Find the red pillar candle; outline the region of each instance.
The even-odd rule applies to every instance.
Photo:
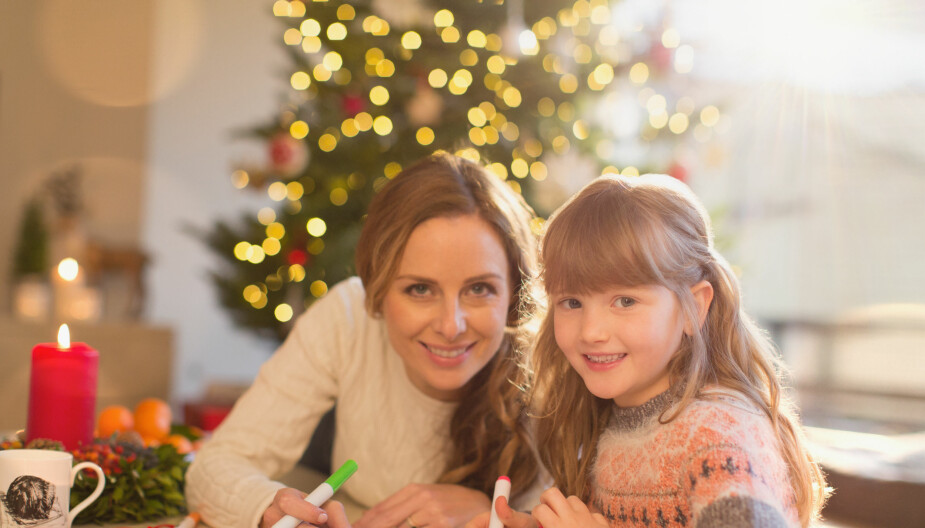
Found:
[[[42,343],[35,346],[32,351],[29,403],[26,430],[27,439],[44,438],[61,441],[69,451],[81,444],[88,444],[92,441],[95,417],[98,364],[98,352],[84,343],[70,343],[67,325],[62,325],[58,337],[58,343]]]

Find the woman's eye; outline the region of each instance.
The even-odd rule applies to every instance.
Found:
[[[633,306],[636,302],[634,299],[627,297],[620,297],[617,301],[617,305],[621,307],[626,308]]]
[[[495,288],[488,284],[484,283],[473,284],[470,288],[471,293],[477,296],[483,296],[495,293]]]
[[[423,284],[414,284],[406,288],[406,293],[416,296],[421,296],[429,294],[430,289],[427,285]]]

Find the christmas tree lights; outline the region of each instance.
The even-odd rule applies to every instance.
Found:
[[[280,205],[237,224],[217,223],[206,239],[228,265],[212,273],[223,302],[239,323],[266,335],[284,338],[291,320],[331,285],[353,274],[353,251],[368,203],[374,193],[403,167],[436,150],[447,150],[485,164],[535,206],[541,218],[589,178],[605,172],[632,174],[649,171],[686,173],[673,157],[671,148],[693,130],[701,135],[719,119],[717,107],[699,108],[695,101],[676,92],[676,78],[692,69],[692,48],[657,16],[654,28],[622,17],[619,4],[602,0],[542,0],[322,1],[276,0],[271,11],[282,21],[281,41],[293,63],[286,79],[290,99],[271,122],[252,131],[255,137],[267,142],[267,162],[260,167],[238,168],[231,177],[235,187],[263,192]]]

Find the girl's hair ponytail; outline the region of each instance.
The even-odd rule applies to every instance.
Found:
[[[784,392],[780,380],[786,373],[786,367],[781,363],[776,349],[769,337],[741,308],[738,280],[722,257],[717,255],[713,263],[717,276],[714,286],[714,301],[717,309],[710,327],[720,329],[720,337],[725,336],[725,342],[713,342],[713,346],[730,352],[728,359],[720,354],[715,362],[720,385],[738,391],[767,413],[778,440],[780,449],[789,471],[796,505],[802,524],[808,525],[817,519],[828,494],[823,473],[806,448],[806,441],[799,423],[796,407]]]

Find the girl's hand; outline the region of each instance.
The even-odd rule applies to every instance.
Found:
[[[609,525],[601,513],[592,513],[586,504],[576,496],[570,496],[566,498],[558,488],[548,488],[540,497],[541,504],[535,507],[532,512],[533,518],[544,528],[585,528],[589,527],[600,528],[608,528]]]
[[[531,515],[525,513],[512,510],[508,504],[507,499],[502,496],[497,499],[495,506],[498,513],[498,518],[505,527],[510,528],[537,528],[537,524]],[[490,510],[478,515],[465,525],[465,528],[487,528],[490,520]]]
[[[283,488],[277,492],[272,503],[263,514],[259,528],[270,528],[285,515],[290,515],[312,526],[325,526],[329,528],[350,528],[343,505],[337,501],[330,500],[324,503],[323,508],[319,508],[303,500],[308,494],[293,488]]]
[[[490,498],[478,491],[458,485],[442,484],[410,484],[370,509],[356,522],[355,528],[459,528],[478,514],[490,508]]]

